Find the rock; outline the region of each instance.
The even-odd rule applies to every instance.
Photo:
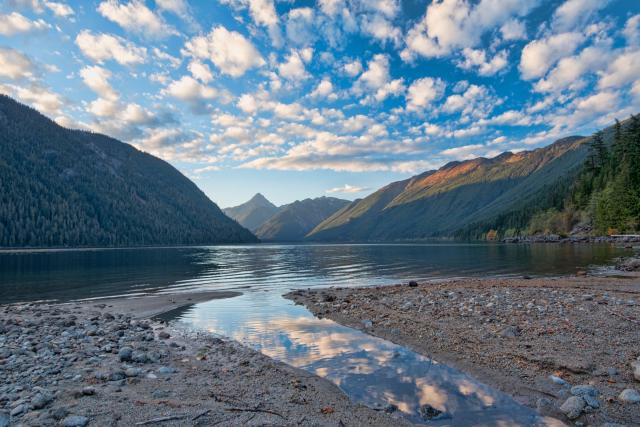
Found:
[[[168,339],[172,336],[170,334],[165,331],[161,331],[158,335],[159,338],[162,339]]]
[[[143,369],[130,367],[125,370],[125,373],[126,377],[136,377],[142,374],[142,370]]]
[[[160,399],[169,397],[170,396],[170,392],[166,390],[154,390],[152,393],[152,397],[156,399]]]
[[[564,402],[560,408],[560,411],[568,418],[572,420],[578,418],[582,413],[585,408],[586,404],[585,400],[579,396],[571,396]]]
[[[24,404],[19,404],[21,405],[17,405],[10,413],[11,417],[13,417],[17,416],[21,414],[27,410],[27,406]]]
[[[369,329],[373,327],[373,322],[370,320],[363,320],[362,323],[364,327],[364,328]]]
[[[600,407],[600,403],[598,399],[596,397],[589,395],[584,395],[580,397],[582,397],[587,405],[588,406],[594,409],[598,409]]]
[[[0,412],[0,427],[5,427],[9,426],[10,416],[10,415],[5,412],[1,411],[3,412]]]
[[[558,408],[551,399],[545,398],[539,398],[536,403],[536,408],[539,414],[543,416],[552,417],[552,418],[561,419],[563,415]]]
[[[52,417],[57,420],[60,420],[66,417],[69,413],[69,411],[64,407],[59,407],[54,409],[50,412]]]
[[[175,368],[163,366],[164,367],[161,367],[156,371],[160,374],[166,375],[176,373],[177,371]]]
[[[89,421],[87,417],[75,415],[70,415],[63,419],[61,423],[61,427],[83,427],[87,425]]]
[[[419,407],[419,413],[423,420],[434,420],[443,419],[447,416],[444,412],[437,409],[430,405],[426,404]]]
[[[118,356],[120,361],[130,361],[132,360],[133,350],[131,347],[123,347],[118,351]]]
[[[553,383],[564,386],[568,384],[566,381],[559,377],[554,375],[550,375],[549,377]]]
[[[126,377],[125,373],[122,371],[118,370],[113,372],[109,375],[109,381],[119,381],[125,379]]]
[[[134,351],[131,356],[131,360],[134,362],[139,363],[148,363],[149,359],[146,353],[142,351]]]
[[[607,422],[602,425],[602,427],[628,427],[627,425],[615,423],[611,423]]]
[[[635,361],[631,363],[631,368],[632,366],[634,378],[638,381],[640,381],[640,361]]]
[[[53,402],[53,396],[47,393],[37,393],[35,397],[31,400],[31,404],[34,409],[38,410],[43,408],[48,405],[52,400]]]
[[[618,398],[621,401],[627,403],[640,403],[640,394],[637,390],[631,389],[624,389],[620,394]]]
[[[415,281],[410,281],[408,285],[410,287],[417,287],[418,285],[419,284]]]
[[[86,396],[90,396],[95,395],[96,391],[94,387],[89,386],[82,388],[82,394]]]
[[[514,338],[520,335],[520,331],[518,327],[514,326],[508,326],[501,331],[500,335],[505,338]]]
[[[587,395],[589,396],[596,397],[599,395],[599,391],[594,387],[590,385],[577,385],[571,388],[571,393],[575,396],[582,396],[580,397]]]

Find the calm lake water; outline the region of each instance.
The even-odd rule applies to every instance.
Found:
[[[629,254],[624,250],[607,245],[398,244],[394,245],[267,245],[137,249],[0,252],[0,301],[66,300],[110,296],[130,296],[151,292],[185,292],[199,290],[240,290],[243,296],[197,304],[164,314],[163,318],[232,338],[271,357],[326,378],[335,383],[353,400],[380,409],[394,405],[398,413],[414,422],[437,426],[495,425],[528,426],[535,422],[536,414],[505,395],[454,369],[389,342],[314,316],[304,308],[284,299],[281,295],[292,289],[327,286],[355,286],[388,284],[402,281],[475,276],[558,275],[609,263],[613,257]],[[423,415],[425,404],[443,412],[439,419],[427,419]]]

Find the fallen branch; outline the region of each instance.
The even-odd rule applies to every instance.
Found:
[[[620,317],[625,320],[638,324],[640,324],[640,321],[636,320],[637,319],[630,318],[621,314],[615,312],[609,309],[605,306],[603,305],[602,307],[608,312],[613,315]]]
[[[163,422],[180,419],[184,418],[188,415],[176,415],[174,416],[170,416],[157,418],[141,422],[139,422],[134,425],[139,426],[140,426],[158,423]]]
[[[281,414],[277,412],[265,409],[253,408],[240,408],[234,407],[232,408],[226,408],[225,410],[232,412],[255,412],[266,413],[279,416],[279,417],[283,418],[285,417]]]
[[[198,414],[194,417],[193,416],[192,421],[195,421],[200,418],[206,415],[211,412],[211,409],[208,409]]]

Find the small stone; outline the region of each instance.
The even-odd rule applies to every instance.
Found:
[[[31,404],[34,409],[38,410],[43,408],[49,404],[53,399],[53,398],[54,397],[47,393],[39,393],[31,400]]]
[[[584,395],[582,396],[581,396],[585,401],[588,406],[594,409],[598,409],[600,407],[600,403],[598,399],[596,397],[589,395]]]
[[[82,388],[82,394],[86,396],[91,396],[95,395],[96,391],[94,387],[89,386]]]
[[[564,402],[560,408],[561,412],[568,418],[572,420],[578,418],[582,413],[586,405],[585,401],[582,397],[578,396],[571,396]]]
[[[550,375],[549,377],[553,383],[564,386],[568,384],[565,380],[559,377],[554,375]]]
[[[410,287],[417,287],[418,285],[419,284],[415,281],[410,281],[408,285]]]
[[[577,385],[571,388],[571,393],[575,396],[583,396],[588,395],[593,397],[597,397],[599,395],[599,391],[594,387],[590,385]]]
[[[133,350],[131,347],[123,347],[119,350],[118,355],[120,361],[130,361],[132,360]]]
[[[83,427],[87,425],[89,421],[87,417],[75,415],[70,415],[63,419],[61,423],[61,427]]]
[[[520,335],[520,331],[518,327],[514,326],[508,326],[501,331],[500,335],[504,338],[514,338]]]
[[[119,381],[125,379],[126,377],[125,373],[122,371],[113,371],[109,376],[109,381]]]
[[[364,328],[369,329],[373,327],[373,322],[370,320],[363,320],[362,323],[364,327]]]
[[[640,403],[640,394],[637,390],[631,389],[625,389],[620,393],[619,397],[618,397],[620,401],[627,403]]]
[[[419,413],[422,419],[426,421],[431,420],[435,420],[442,419],[446,416],[444,412],[435,408],[430,405],[426,404],[419,407]]]
[[[164,366],[162,367],[161,367],[156,371],[160,374],[166,375],[175,373],[176,371],[176,369],[169,367]]]
[[[126,377],[136,377],[142,374],[142,370],[139,368],[135,368],[131,367],[126,369],[125,372]]]
[[[17,406],[10,412],[10,414],[13,418],[14,417],[19,415],[23,413],[27,408],[25,404],[21,404]]]
[[[639,361],[635,361],[631,363],[631,368],[632,366],[634,378],[638,381],[640,381],[640,359]]]
[[[607,422],[602,425],[602,427],[628,427],[627,425],[615,423],[611,423]]]
[[[134,351],[131,356],[131,360],[137,363],[148,363],[149,359],[146,353],[142,351]]]
[[[172,336],[170,334],[165,331],[161,331],[158,335],[160,339],[168,339]]]

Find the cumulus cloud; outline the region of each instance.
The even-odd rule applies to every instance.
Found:
[[[515,19],[511,19],[503,24],[500,28],[500,30],[503,39],[507,41],[520,40],[527,40],[527,32],[525,23],[521,20]]]
[[[350,194],[361,193],[371,190],[367,187],[355,186],[346,184],[340,187],[336,187],[326,190],[326,194]]]
[[[353,92],[358,95],[365,94],[367,95],[360,101],[365,104],[369,104],[375,102],[380,102],[390,96],[397,96],[402,94],[405,90],[404,79],[391,79],[389,68],[389,57],[385,54],[377,54],[367,63],[367,70],[362,73],[354,85]]]
[[[55,16],[60,17],[67,18],[73,16],[75,13],[73,9],[68,4],[64,3],[49,1],[45,1],[45,6],[52,11]]]
[[[133,0],[127,3],[121,3],[117,0],[107,0],[100,3],[98,7],[99,13],[107,19],[117,24],[125,30],[145,37],[156,38],[165,38],[171,35],[178,35],[179,33],[165,22],[161,17],[152,11],[141,0]]]
[[[625,52],[616,57],[609,65],[606,70],[601,73],[598,87],[604,89],[621,87],[636,80],[640,79],[640,49],[636,50]]]
[[[548,37],[530,42],[523,48],[520,63],[520,71],[523,78],[527,80],[543,77],[546,73],[557,61],[566,56],[571,55],[584,40],[583,34],[578,32],[571,32],[552,35]]]
[[[0,34],[6,36],[10,36],[49,29],[50,25],[42,19],[35,20],[31,20],[17,12],[13,12],[9,14],[0,14]]]
[[[484,86],[472,84],[468,86],[466,90],[461,94],[454,94],[449,96],[441,108],[442,111],[448,113],[459,113],[464,116],[469,116],[478,119],[484,118],[490,114],[496,106],[500,105],[501,100],[493,96],[489,90]]]
[[[628,19],[625,25],[623,32],[624,35],[627,40],[628,45],[635,46],[640,45],[640,14],[632,16]]]
[[[12,80],[27,79],[33,77],[36,70],[36,66],[30,58],[15,49],[10,48],[0,47],[0,77],[8,78]]]
[[[289,54],[285,62],[281,63],[278,67],[278,72],[281,77],[289,80],[298,81],[306,79],[310,77],[310,75],[306,70],[304,63],[309,61],[311,58],[310,56],[312,51],[308,50],[299,51],[297,50],[292,50]]]
[[[476,4],[463,0],[443,0],[436,2],[432,2],[427,8],[424,17],[410,29],[405,38],[406,47],[401,54],[403,59],[409,61],[417,56],[432,57],[440,57],[449,55],[452,51],[468,47],[476,47],[480,42],[482,35],[491,30],[498,28],[517,17],[525,16],[538,4],[537,0],[526,1],[514,0],[507,0],[500,2],[492,0],[481,0]]]
[[[408,88],[406,98],[407,110],[410,111],[421,112],[431,107],[433,102],[439,99],[443,96],[446,84],[443,80],[426,77],[414,81]]]
[[[118,100],[119,96],[109,82],[112,74],[109,70],[99,66],[89,66],[80,70],[80,75],[86,85],[102,98],[112,101]]]
[[[567,0],[557,8],[554,14],[552,24],[555,31],[560,32],[572,31],[577,28],[583,27],[586,23],[595,13],[604,8],[610,3],[610,0]]]
[[[220,69],[222,73],[235,77],[239,77],[243,75],[250,69],[265,66],[265,61],[252,43],[241,34],[237,32],[228,30],[222,26],[216,26],[208,35],[195,37],[185,43],[184,53],[195,58],[210,60],[215,65]]]
[[[188,64],[188,69],[194,77],[204,83],[208,83],[213,80],[213,75],[211,71],[207,65],[197,60],[193,60]]]
[[[287,38],[295,44],[303,46],[307,46],[313,43],[317,37],[317,34],[314,27],[315,19],[315,13],[313,9],[308,7],[291,9],[286,16],[286,30]]]
[[[498,52],[489,60],[485,50],[481,49],[464,48],[462,52],[464,59],[458,63],[458,66],[466,70],[477,69],[478,74],[482,76],[490,76],[494,75],[508,66],[508,54],[506,50],[502,50]]]
[[[350,62],[349,62],[343,66],[343,69],[346,74],[352,77],[354,77],[360,74],[363,70],[362,63],[358,60],[357,59]]]
[[[214,88],[202,84],[190,76],[184,76],[179,79],[171,82],[164,90],[164,93],[175,98],[190,104],[195,111],[200,113],[204,112],[207,101],[215,99],[218,95],[218,91]]]
[[[334,91],[334,87],[330,79],[325,77],[316,87],[309,95],[313,98],[325,98],[330,100],[334,100],[338,98],[337,94]]]
[[[547,77],[539,81],[535,84],[534,89],[539,92],[555,92],[567,89],[572,90],[577,90],[581,89],[585,86],[586,82],[583,78],[584,74],[594,73],[606,67],[611,59],[611,51],[610,47],[606,47],[590,46],[581,51],[578,55],[563,58],[558,62],[557,66],[550,71]]]
[[[237,9],[249,9],[250,16],[256,25],[264,27],[268,29],[268,32],[274,46],[280,47],[282,43],[282,38],[279,24],[280,20],[275,8],[274,1],[272,0],[221,0],[223,3],[228,4]]]
[[[173,13],[187,23],[192,29],[196,30],[201,29],[199,25],[192,15],[191,9],[189,5],[186,0],[156,0],[155,2],[159,10]]]
[[[146,48],[138,46],[118,36],[107,34],[94,34],[87,30],[83,30],[78,35],[75,41],[77,46],[85,56],[98,63],[102,63],[109,60],[113,60],[122,65],[126,66],[144,63],[148,54]]]

